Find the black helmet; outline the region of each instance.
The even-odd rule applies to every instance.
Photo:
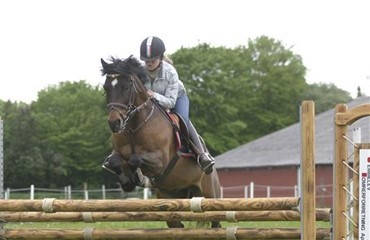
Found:
[[[144,61],[150,61],[162,57],[166,49],[165,48],[164,42],[159,38],[154,36],[152,36],[143,40],[141,44],[140,51],[140,59]]]

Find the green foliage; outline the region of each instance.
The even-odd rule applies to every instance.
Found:
[[[33,181],[38,181],[43,182],[45,175],[44,169],[47,164],[42,155],[41,149],[38,147],[35,129],[37,124],[31,115],[30,106],[24,103],[12,103],[10,101],[3,103],[1,109],[4,128],[4,134],[3,138],[4,144],[4,178],[7,185],[15,187],[23,187]]]
[[[47,172],[50,178],[53,178],[54,183],[58,179],[62,181],[58,184],[81,184],[85,181],[93,181],[101,170],[101,164],[108,153],[110,148],[109,141],[110,137],[110,133],[107,127],[105,109],[104,99],[100,90],[92,87],[83,81],[78,82],[62,82],[56,87],[51,87],[38,93],[38,100],[32,104],[33,115],[37,123],[37,132],[44,158],[48,160],[48,168]],[[72,181],[71,176],[74,176]]]
[[[275,131],[293,123],[298,120],[299,98],[306,86],[305,78],[304,78],[306,70],[299,55],[295,55],[292,51],[283,46],[281,42],[263,36],[253,41],[250,40],[244,56],[250,62],[249,69],[248,90],[250,98],[245,101],[242,108],[242,114],[249,123],[249,128],[242,133],[246,135],[251,135],[253,139]]]
[[[296,121],[298,117],[299,98],[306,86],[304,77],[306,69],[303,65],[301,58],[285,47],[279,42],[264,36],[248,42],[248,49],[242,46],[232,49],[221,47],[211,47],[207,44],[201,44],[193,48],[188,49],[182,48],[172,55],[176,67],[188,90],[189,97],[191,101],[191,117],[197,128],[208,144],[212,153],[218,154],[263,135],[279,129]]]
[[[326,84],[322,83],[316,84],[316,83],[308,86],[305,93],[303,97],[304,100],[313,100],[315,103],[315,109],[317,114],[333,108],[339,103],[346,103],[352,100],[350,93],[347,92],[338,88],[333,84]]]
[[[239,110],[235,98],[230,98],[230,96],[240,96],[240,90],[234,87],[243,81],[241,80],[243,67],[235,68],[235,65],[243,64],[239,60],[238,53],[230,49],[222,48],[212,48],[206,44],[202,44],[194,48],[188,49],[182,48],[172,56],[181,79],[183,80],[189,95],[191,108],[190,113],[192,121],[208,144],[211,151],[216,152],[224,151],[241,144],[234,136],[247,126],[244,121],[238,114]]]

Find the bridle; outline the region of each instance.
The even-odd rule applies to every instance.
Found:
[[[149,121],[149,120],[153,114],[154,110],[154,105],[150,97],[144,102],[138,106],[135,106],[134,102],[138,92],[142,92],[145,91],[138,82],[140,79],[134,74],[129,75],[130,86],[129,93],[129,99],[128,104],[113,102],[107,104],[109,111],[116,111],[120,116],[124,120],[120,127],[119,132],[123,132],[126,131],[135,134],[145,123]],[[151,103],[150,110],[148,114],[144,120],[134,129],[130,128],[126,128],[128,124],[135,114],[139,112],[147,106],[149,106],[149,103]],[[122,74],[107,74],[107,77],[113,78],[113,80],[117,80]],[[122,111],[126,111],[126,115],[124,112]]]

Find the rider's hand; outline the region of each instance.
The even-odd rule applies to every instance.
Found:
[[[151,90],[147,90],[147,95],[148,93],[149,97],[153,98],[155,93],[156,92],[154,92]]]

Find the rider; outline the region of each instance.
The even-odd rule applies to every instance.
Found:
[[[140,47],[140,59],[144,61],[147,72],[150,80],[144,84],[147,89],[148,95],[156,99],[161,106],[179,114],[185,121],[189,129],[190,138],[196,147],[195,151],[198,156],[197,160],[202,170],[207,174],[209,174],[213,171],[214,159],[208,152],[202,143],[201,139],[193,125],[189,119],[189,99],[185,88],[183,82],[179,79],[178,74],[171,61],[164,56],[165,50],[165,43],[159,38],[151,35],[143,40]]]

